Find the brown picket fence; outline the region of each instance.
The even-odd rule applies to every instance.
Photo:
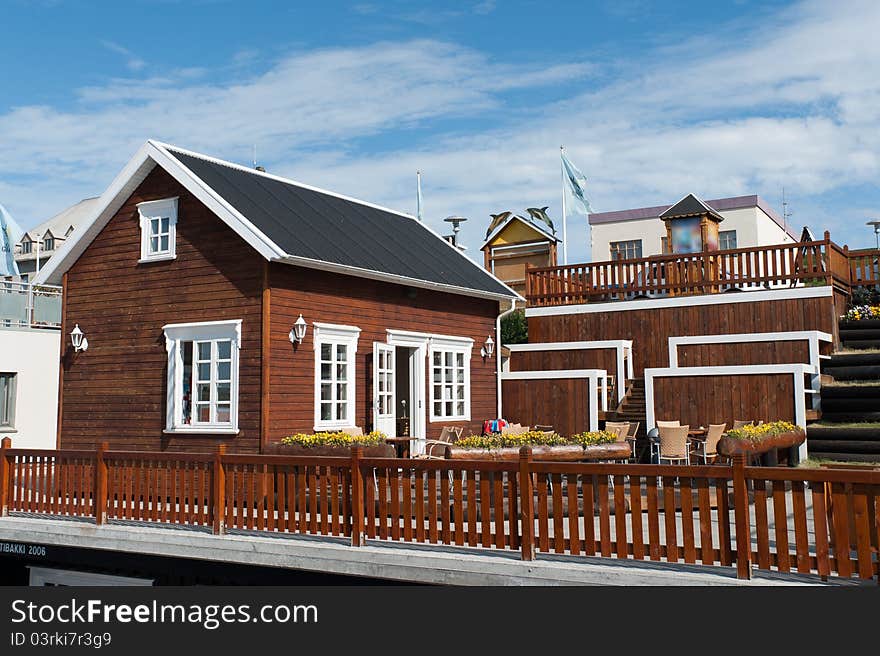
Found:
[[[105,444],[94,451],[12,449],[7,437],[0,452],[0,507],[3,515],[94,517],[96,522],[141,522],[194,526],[217,533],[236,532],[308,534],[341,538],[358,547],[371,540],[519,551],[524,561],[546,552],[574,557],[599,557],[737,568],[738,577],[749,578],[753,569],[869,579],[878,577],[880,518],[880,470],[749,467],[740,457],[729,465],[681,466],[535,461],[529,449],[522,450],[518,461],[364,458],[359,447],[346,457],[227,454],[221,446],[215,453],[187,454],[108,450]]]

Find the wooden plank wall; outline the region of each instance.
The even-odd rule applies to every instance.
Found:
[[[657,420],[678,420],[683,424],[694,426],[725,422],[730,428],[735,420],[762,420],[766,422],[776,420],[794,421],[794,382],[791,374],[765,375],[671,377],[654,379],[655,415]]]
[[[479,352],[489,335],[494,333],[498,302],[437,292],[280,264],[272,264],[270,269],[271,301],[271,322],[270,423],[267,440],[274,445],[284,436],[297,432],[312,432],[314,424],[314,321],[350,325],[361,327],[356,364],[356,422],[366,429],[372,425],[372,362],[373,342],[387,342],[387,328],[468,337],[474,340],[471,362],[471,422],[440,421],[432,423],[426,413],[427,438],[437,437],[444,425],[463,426],[465,435],[471,433],[480,434],[483,421],[497,415],[495,357],[482,359]],[[287,334],[301,312],[309,327],[304,341],[294,349]],[[430,366],[427,362],[426,377],[430,386]],[[426,387],[425,400],[429,404],[429,391]]]
[[[798,341],[703,344],[696,345],[684,344],[678,346],[678,366],[715,366],[765,364],[809,363],[809,343],[805,340]]]
[[[637,310],[614,311],[535,317],[528,317],[529,340],[533,342],[578,341],[613,339],[633,339],[635,375],[640,377],[646,367],[668,367],[668,340],[669,336],[808,330],[819,330],[836,335],[835,307],[831,297],[740,303],[701,305],[696,304],[670,308],[651,308],[648,300],[645,307]]]
[[[589,381],[585,379],[549,379],[547,380],[506,380],[502,382],[502,392],[504,416],[509,422],[532,426],[536,424],[552,425],[557,432],[565,436],[589,430],[589,411],[591,400],[589,393]]]
[[[65,348],[60,445],[64,449],[93,448],[102,441],[109,441],[114,449],[165,451],[211,451],[221,439],[237,452],[259,452],[260,422],[260,322],[262,278],[261,257],[164,170],[157,167],[147,177],[68,272],[65,292],[67,333],[77,322],[88,338],[89,349],[72,357],[68,335],[63,335]],[[242,319],[242,345],[240,353],[240,377],[239,436],[164,435],[167,357],[162,326],[168,323],[193,322]],[[179,196],[176,260],[139,264],[141,238],[136,203]]]
[[[573,369],[604,369],[611,375],[615,375],[617,365],[615,349],[591,349],[587,350],[541,351],[512,352],[510,359],[510,371],[527,371]]]

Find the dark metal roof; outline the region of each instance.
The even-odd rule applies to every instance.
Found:
[[[249,170],[202,158],[168,148],[170,153],[290,256],[362,269],[374,272],[512,297],[514,293],[478,265],[451,246],[416,219],[387,210]]]
[[[683,198],[660,215],[660,219],[669,218],[695,216],[699,216],[707,213],[719,220],[723,220],[720,214],[711,207],[692,194],[689,194]]]

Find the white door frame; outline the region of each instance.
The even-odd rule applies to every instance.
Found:
[[[427,406],[426,395],[427,382],[426,375],[426,366],[428,346],[430,339],[430,335],[408,331],[387,329],[387,343],[395,347],[403,347],[413,349],[410,353],[408,360],[410,379],[410,435],[416,439],[410,444],[410,455],[417,455],[424,452],[426,447]]]
[[[396,377],[395,345],[379,342],[373,342],[373,428],[390,436],[396,436]],[[390,397],[384,414],[380,414],[380,376],[390,371],[390,389],[386,390]],[[387,365],[383,372],[380,368],[380,356],[384,352]]]

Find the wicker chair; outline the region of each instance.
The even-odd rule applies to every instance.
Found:
[[[630,422],[615,422],[607,421],[605,424],[605,429],[606,431],[615,433],[620,441],[623,441],[628,433],[630,425]]]
[[[460,437],[463,431],[463,427],[449,426],[444,426],[439,436],[436,440],[426,440],[426,449],[425,453],[416,455],[415,458],[420,459],[445,459],[446,452],[446,448]]]
[[[630,422],[626,437],[625,436],[626,441],[630,443],[632,455],[631,460],[638,462],[638,456],[636,452],[637,436],[638,429],[640,425],[640,422]]]
[[[661,465],[665,459],[672,462],[679,462],[683,461],[687,464],[690,464],[690,454],[688,438],[689,425],[682,426],[663,426],[659,427],[659,441],[652,445],[657,454],[657,460]]]
[[[738,429],[743,427],[747,425],[753,425],[755,422],[752,420],[734,420],[733,425],[733,430]]]
[[[690,453],[701,458],[704,464],[708,464],[710,459],[714,462],[718,460],[717,445],[726,430],[726,423],[720,424],[709,424],[708,430],[704,439],[695,439],[691,442],[693,447]]]

